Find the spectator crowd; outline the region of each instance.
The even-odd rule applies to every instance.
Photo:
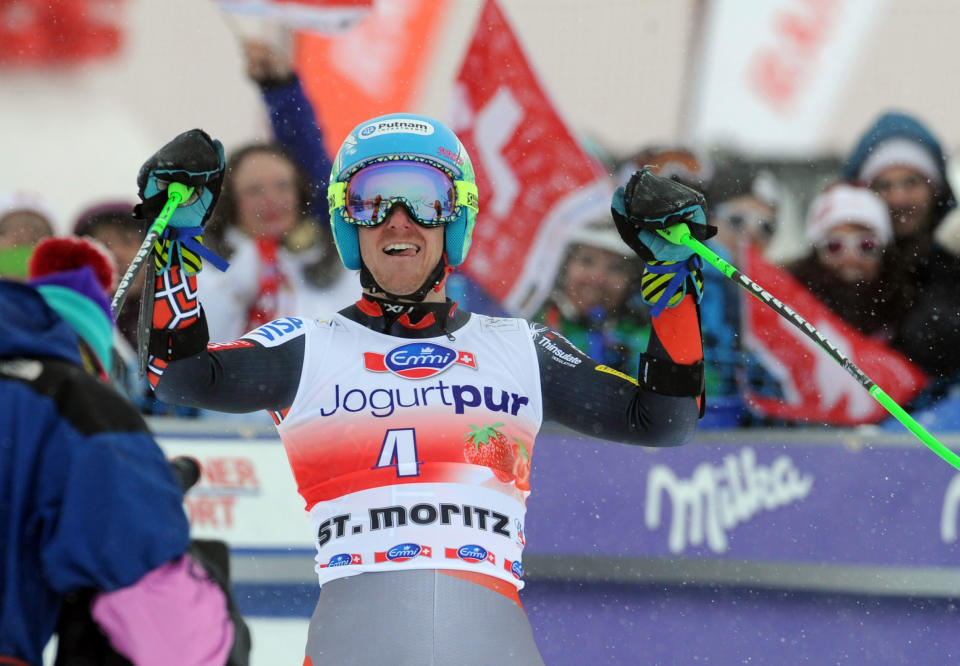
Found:
[[[708,247],[736,267],[752,255],[778,266],[860,336],[881,343],[913,364],[929,380],[907,407],[925,407],[950,394],[960,375],[960,294],[954,286],[960,276],[960,219],[947,168],[947,155],[932,130],[914,115],[888,110],[868,126],[836,170],[818,169],[816,189],[794,183],[775,162],[758,163],[726,151],[701,152],[689,146],[655,145],[618,158],[602,155],[612,190],[643,165],[702,192],[708,201],[709,223],[718,229]],[[264,43],[249,41],[244,44],[246,73],[260,90],[274,138],[237,147],[229,152],[222,195],[204,235],[204,245],[231,264],[229,273],[209,268],[200,274],[201,289],[222,295],[207,302],[204,313],[213,341],[227,341],[287,313],[336,310],[350,305],[360,279],[338,261],[324,199],[331,164],[313,108],[293,68]],[[540,307],[535,318],[566,336],[576,346],[617,371],[633,372],[650,335],[650,316],[638,285],[644,264],[622,243],[608,214],[601,212],[579,223],[567,239],[567,249],[550,296]],[[705,347],[708,414],[703,426],[751,426],[778,423],[752,407],[750,394],[783,400],[786,390],[779,370],[752,345],[744,323],[745,292],[718,272],[707,268],[701,316]],[[17,191],[0,195],[0,276],[24,280],[32,248],[59,227],[49,204],[40,194]],[[138,315],[145,271],[139,272],[124,309],[116,314],[113,380],[145,414],[197,417],[198,410],[160,403],[137,371]],[[73,234],[98,240],[115,256],[120,276],[133,259],[150,223],[133,215],[133,200],[105,199],[91,202],[70,226]],[[483,301],[488,311],[503,311],[462,273],[450,279],[449,288],[467,310]],[[802,213],[787,220],[785,201]]]

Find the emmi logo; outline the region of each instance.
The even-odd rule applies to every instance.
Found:
[[[422,343],[410,343],[395,348],[384,354],[369,352],[364,353],[364,368],[374,372],[389,372],[408,379],[424,379],[437,375],[455,364],[462,365],[476,369],[477,367],[474,355],[469,352],[455,350],[441,345]]]

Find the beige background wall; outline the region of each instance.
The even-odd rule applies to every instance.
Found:
[[[129,33],[122,59],[68,71],[50,72],[0,70],[0,192],[24,187],[45,193],[66,221],[89,202],[109,196],[134,197],[136,169],[146,156],[178,132],[193,126],[204,127],[230,147],[266,135],[266,123],[257,92],[244,76],[237,42],[210,0],[128,0],[123,6]],[[544,85],[573,128],[620,152],[654,141],[680,141],[685,118],[691,32],[699,0],[500,0]],[[933,126],[948,148],[960,148],[956,50],[960,5],[952,0],[890,0],[877,20],[825,134],[825,145],[844,152],[881,108],[894,106],[918,113]],[[442,35],[431,83],[422,92],[418,111],[446,117],[450,87],[482,0],[452,0],[448,26]],[[182,17],[172,30],[170,17]]]

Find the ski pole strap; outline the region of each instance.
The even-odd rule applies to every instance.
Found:
[[[667,308],[678,304],[690,288],[697,303],[701,302],[703,282],[701,258],[694,254],[684,262],[673,262],[651,261],[646,262],[641,280],[641,299],[651,307],[651,317],[657,317]]]
[[[200,256],[204,260],[208,262],[220,271],[225,273],[230,263],[203,245],[201,239],[202,227],[195,227],[193,228],[174,228],[171,237],[177,239],[189,250]]]
[[[202,227],[172,227],[168,226],[155,244],[155,265],[157,273],[170,269],[174,262],[180,263],[188,274],[196,274],[201,270],[203,259],[222,272],[227,270],[229,263],[207,248],[202,243]]]

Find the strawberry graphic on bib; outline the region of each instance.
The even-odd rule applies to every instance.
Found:
[[[465,436],[464,453],[465,460],[470,463],[490,468],[498,480],[505,483],[511,482],[514,477],[514,454],[506,436],[496,429],[503,427],[504,423],[496,423],[492,425],[485,425],[481,427],[470,425],[471,431]]]

